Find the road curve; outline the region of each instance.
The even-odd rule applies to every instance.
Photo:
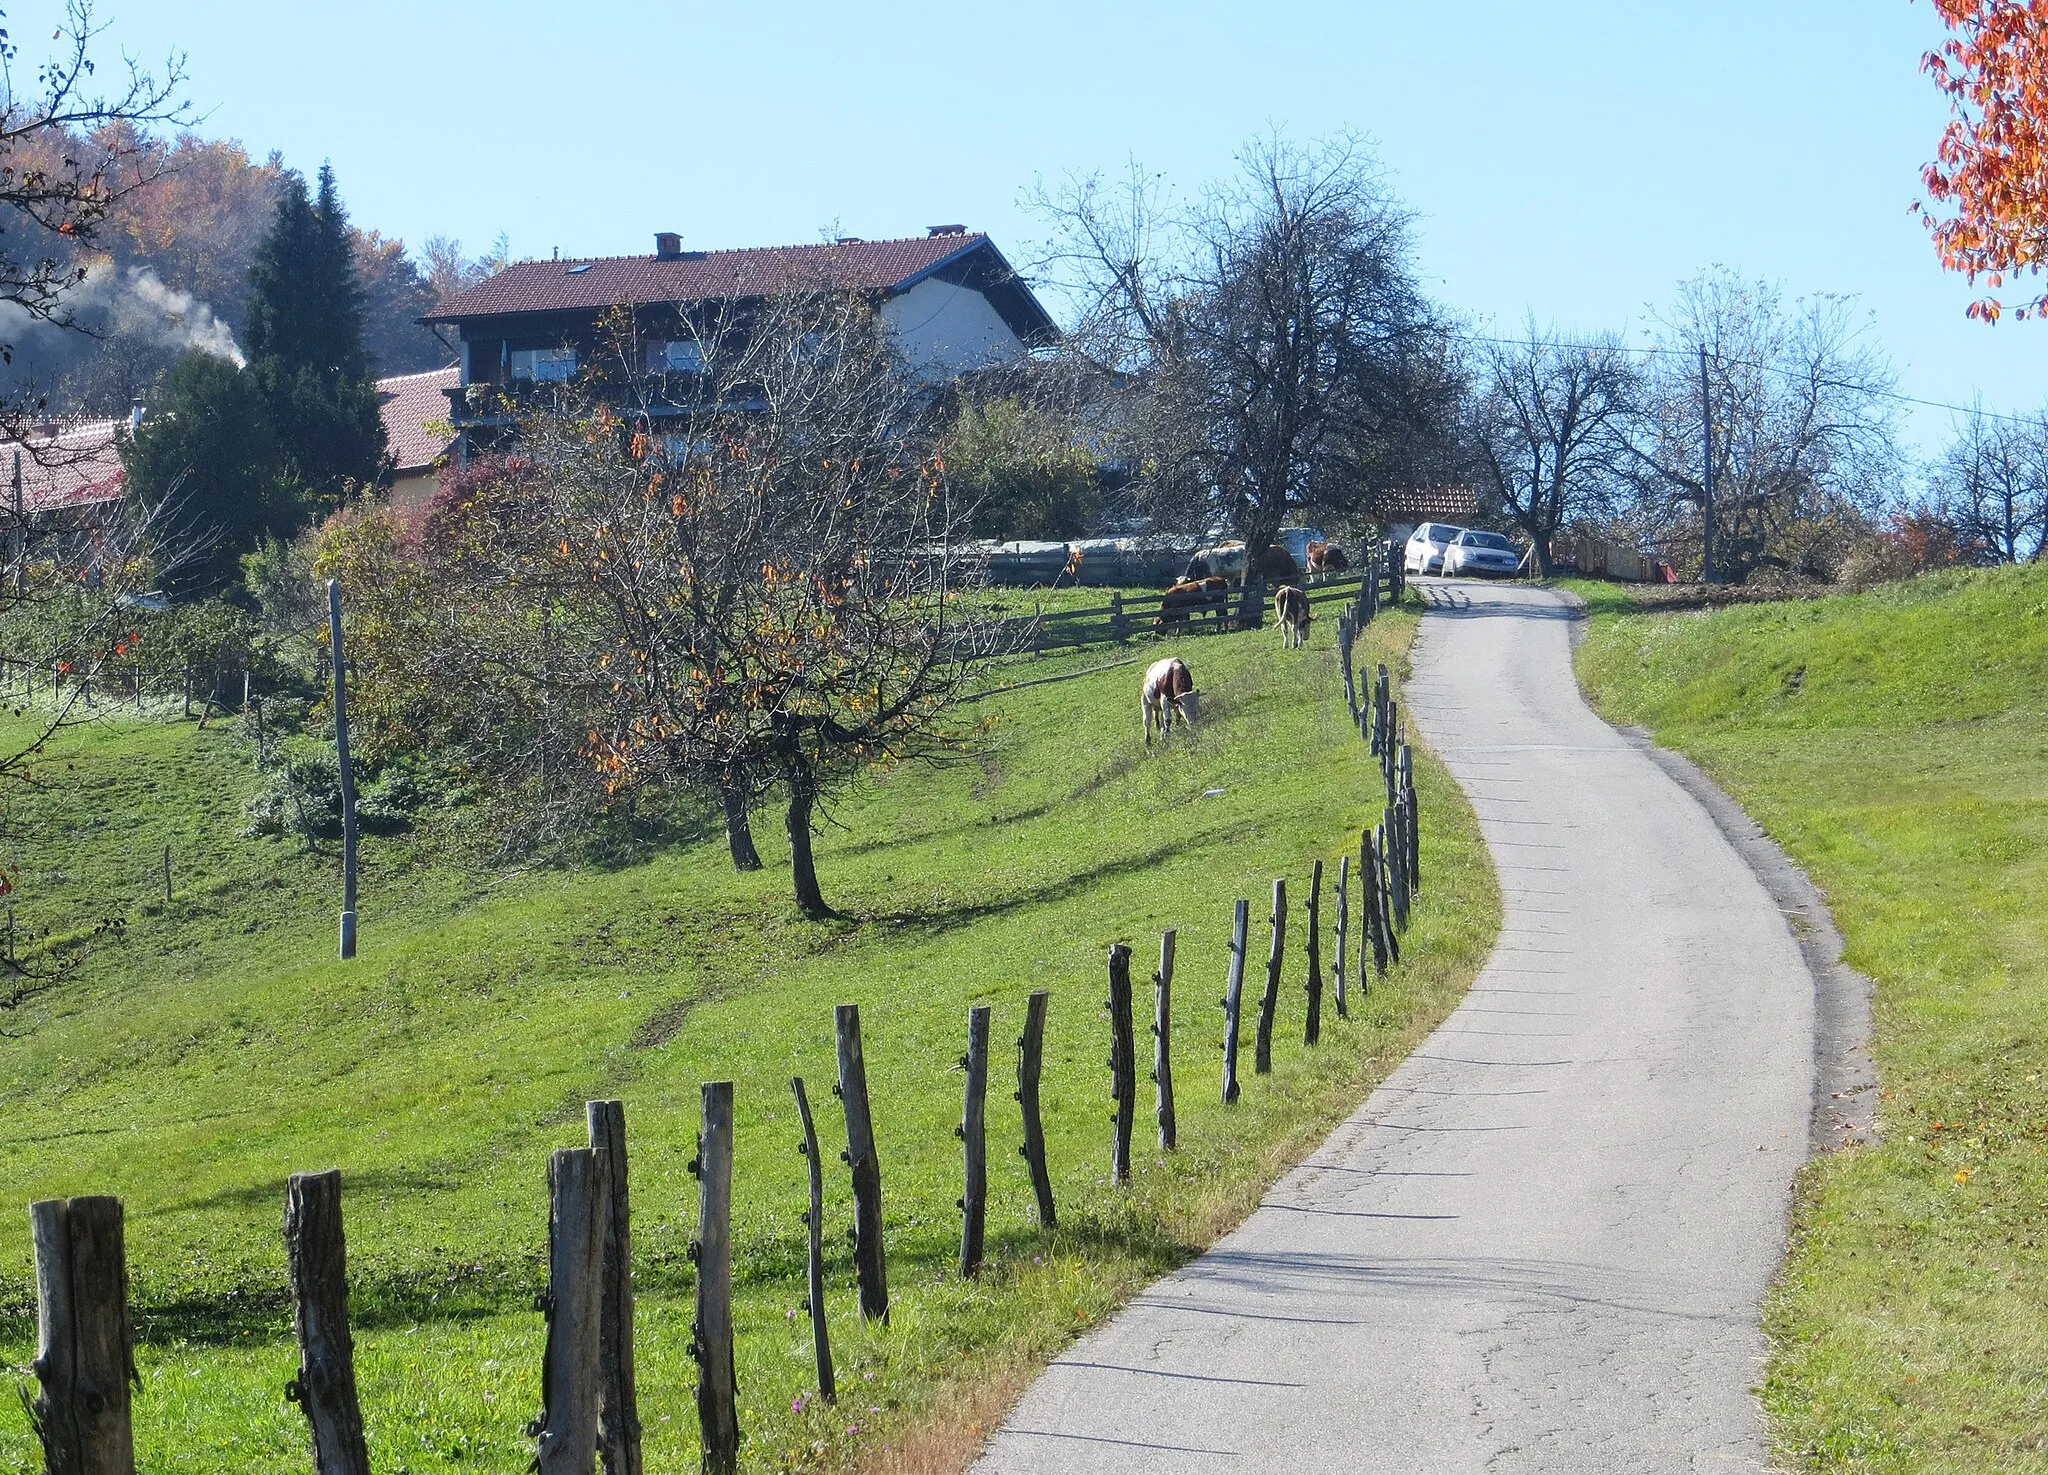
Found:
[[[1700,805],[1582,702],[1569,665],[1569,607],[1549,590],[1428,582],[1407,709],[1472,800],[1504,886],[1505,929],[1466,1001],[1238,1230],[1069,1350],[1029,1388],[974,1468],[983,1475],[1091,1472],[1665,1472],[1769,1469],[1755,1388],[1765,1357],[1758,1307],[1781,1254],[1791,1179],[1805,1156],[1813,1083],[1813,980],[1779,909]]]

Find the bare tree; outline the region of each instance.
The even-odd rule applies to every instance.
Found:
[[[1413,277],[1408,220],[1361,141],[1344,135],[1302,148],[1276,136],[1256,141],[1240,153],[1241,175],[1186,211],[1166,211],[1159,183],[1136,168],[1117,192],[1091,176],[1036,199],[1058,236],[1044,266],[1081,309],[1076,340],[1137,385],[1130,418],[1155,507],[1181,504],[1184,521],[1228,523],[1248,542],[1250,568],[1293,513],[1348,515],[1369,511],[1377,493],[1429,477],[1420,468],[1445,454],[1460,388],[1446,335]]]
[[[1961,544],[1989,562],[2016,563],[2039,560],[2048,549],[2048,416],[2037,416],[2023,422],[1990,417],[1977,410],[1961,423],[1956,437],[1931,470],[1929,490],[1938,509],[1955,530]]]
[[[1555,331],[1541,332],[1531,320],[1524,342],[1482,344],[1468,420],[1469,439],[1477,480],[1504,515],[1530,539],[1538,572],[1546,577],[1553,571],[1551,539],[1570,523],[1605,513],[1622,485],[1629,424],[1637,409],[1641,386],[1638,370],[1617,339],[1608,334],[1585,344],[1566,342]]]
[[[1658,320],[1664,331],[1630,447],[1637,525],[1677,561],[1702,557],[1706,498],[1702,451],[1702,361],[1711,420],[1713,573],[1738,584],[1765,568],[1829,578],[1845,532],[1883,505],[1896,488],[1900,457],[1894,438],[1896,413],[1891,369],[1848,299],[1825,294],[1786,305],[1775,288],[1717,269],[1681,285],[1675,305]]]

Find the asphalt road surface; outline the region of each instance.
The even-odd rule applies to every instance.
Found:
[[[1813,1090],[1814,981],[1782,913],[1700,804],[1583,703],[1570,671],[1568,606],[1548,590],[1423,582],[1434,605],[1417,640],[1407,709],[1473,801],[1505,891],[1505,929],[1466,1001],[1237,1231],[1071,1348],[1025,1394],[976,1467],[984,1475],[1042,1472],[1686,1472],[1769,1470],[1756,1394],[1764,1360],[1758,1306],[1781,1255],[1791,1179],[1805,1157]]]

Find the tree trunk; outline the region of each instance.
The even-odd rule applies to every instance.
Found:
[[[740,783],[726,783],[721,786],[727,840],[732,861],[737,871],[748,872],[760,870],[762,865],[751,835],[746,791]]]
[[[1550,535],[1532,536],[1532,547],[1538,576],[1544,579],[1552,578],[1554,571],[1550,541]]]
[[[837,913],[824,902],[818,883],[811,841],[812,816],[817,795],[807,778],[790,780],[786,825],[791,854],[795,900],[805,916],[815,919],[833,918]]]

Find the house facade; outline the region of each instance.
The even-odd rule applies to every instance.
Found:
[[[441,304],[423,323],[455,330],[460,354],[456,383],[446,389],[458,457],[510,423],[502,401],[572,379],[598,345],[600,320],[615,309],[630,308],[652,372],[687,374],[698,365],[699,346],[691,324],[704,322],[709,307],[765,299],[785,290],[821,287],[870,293],[913,373],[934,384],[1015,361],[1058,335],[1049,314],[985,235],[940,225],[921,237],[874,241],[851,238],[815,245],[712,251],[684,250],[679,235],[659,232],[652,256],[518,262]],[[469,394],[479,384],[497,392],[485,398]],[[649,412],[659,417],[666,407],[657,402]]]

